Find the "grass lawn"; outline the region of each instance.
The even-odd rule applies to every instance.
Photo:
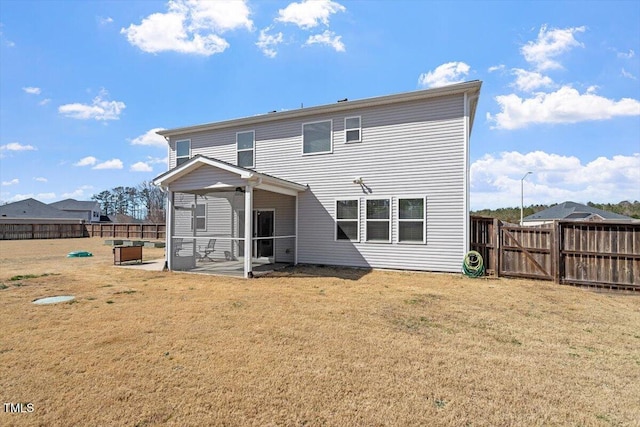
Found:
[[[3,403],[32,403],[33,413],[0,413],[0,425],[148,426],[159,425],[194,426],[321,426],[559,426],[640,426],[640,294],[599,292],[535,281],[503,279],[471,279],[456,275],[303,267],[252,280],[179,273],[133,270],[114,266],[110,247],[97,238],[0,242],[0,398]],[[73,302],[41,306],[30,303],[38,297],[75,295]],[[85,249],[95,255],[90,258],[65,258],[68,252]],[[144,248],[145,259],[161,258],[165,250]]]

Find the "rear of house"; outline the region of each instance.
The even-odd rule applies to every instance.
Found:
[[[205,269],[215,264],[201,261],[239,262],[247,278],[260,259],[278,263],[301,263],[450,272],[460,271],[461,260],[468,249],[469,140],[481,84],[474,81],[444,87],[269,114],[159,132],[168,139],[170,170],[153,181],[169,191],[168,228],[168,263],[172,270]],[[213,246],[212,256],[204,257],[206,246]]]

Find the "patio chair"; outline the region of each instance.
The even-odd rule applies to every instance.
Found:
[[[200,260],[202,260],[206,259],[210,261],[214,261],[213,260],[210,256],[214,251],[216,240],[217,239],[210,239],[208,243],[202,250],[205,254],[201,256]]]

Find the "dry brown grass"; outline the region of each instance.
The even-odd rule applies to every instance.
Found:
[[[0,425],[129,425],[133,426],[170,425],[191,426],[224,425],[437,426],[638,425],[640,410],[640,296],[626,293],[603,293],[526,280],[469,279],[458,275],[429,274],[321,268],[301,268],[267,278],[246,280],[199,275],[142,271],[113,267],[111,249],[99,239],[0,241],[0,304],[0,399],[4,402],[32,402],[35,412],[19,414],[0,413]],[[76,302],[44,306],[30,304],[36,297],[75,294]],[[65,258],[71,250],[90,250],[93,258]],[[163,249],[144,249],[145,259],[162,257]],[[46,275],[15,281],[14,275]]]

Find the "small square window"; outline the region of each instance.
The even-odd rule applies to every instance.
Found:
[[[358,117],[349,117],[345,118],[345,142],[350,143],[361,142],[361,119],[358,115]]]
[[[176,167],[184,163],[190,159],[191,155],[191,140],[181,140],[176,142]]]

